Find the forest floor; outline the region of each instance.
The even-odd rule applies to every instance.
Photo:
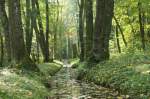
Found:
[[[131,54],[121,54],[118,56],[113,56],[110,60],[102,62],[98,64],[94,64],[86,62],[79,62],[73,66],[73,67],[78,69],[79,73],[78,79],[89,82],[92,82],[98,85],[103,86],[109,88],[116,89],[120,93],[124,94],[128,96],[132,99],[150,99],[150,83],[149,85],[150,79],[150,58],[148,53],[133,53]]]
[[[52,77],[51,82],[51,89],[50,93],[51,93],[48,99],[123,99],[123,96],[125,99],[125,96],[119,94],[117,91],[110,89],[95,85],[94,83],[87,83],[76,80],[77,78],[78,73],[76,69],[72,69],[70,64],[68,64],[65,62],[64,66],[56,75]]]
[[[40,73],[33,72],[29,72],[25,73],[20,70],[16,68],[4,68],[0,70],[0,99],[45,99],[46,96],[49,95],[49,91],[47,87],[51,85],[47,85],[47,82],[49,82],[52,76],[58,71],[59,71],[62,66],[60,64],[56,63],[41,63],[43,64],[38,64],[38,68],[40,69]]]
[[[39,69],[42,74],[33,72],[29,73],[24,73],[20,70],[13,68],[4,68],[0,70],[0,99],[129,99],[149,99],[150,93],[150,75],[149,77],[150,71],[150,66],[149,62],[150,58],[148,54],[139,53],[137,54],[122,54],[119,56],[115,56],[108,61],[103,62],[96,65],[90,65],[91,67],[89,68],[89,63],[87,62],[79,63],[79,59],[75,59],[67,61],[64,60],[63,63],[55,60],[55,63],[46,63],[38,64]]]

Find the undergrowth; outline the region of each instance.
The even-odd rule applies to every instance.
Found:
[[[81,79],[85,81],[88,81],[96,83],[96,84],[111,88],[118,90],[121,93],[128,95],[134,99],[149,99],[150,97],[150,83],[149,85],[150,80],[150,76],[148,71],[150,71],[150,66],[149,62],[150,58],[148,54],[140,53],[136,53],[138,54],[123,54],[119,56],[115,56],[113,57],[108,61],[102,62],[96,65],[93,65],[92,68],[90,68],[88,67],[89,63],[85,62],[81,63],[77,63],[80,65],[78,66],[79,74],[78,79]]]
[[[43,64],[39,64],[38,67],[40,71],[40,73],[34,72],[22,73],[22,71],[17,69],[11,68],[12,69],[8,68],[1,69],[0,74],[0,99],[44,99],[49,95],[48,90],[45,86],[43,82],[47,82],[45,81],[50,80],[51,76],[55,74],[61,67],[62,66],[54,63],[45,63]]]

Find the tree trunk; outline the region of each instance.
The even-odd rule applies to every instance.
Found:
[[[8,61],[11,61],[11,52],[10,41],[10,37],[9,24],[8,19],[5,8],[5,0],[1,0],[0,3],[0,15],[2,24],[4,31],[5,40],[5,44],[7,55]]]
[[[50,51],[46,49],[46,41],[43,29],[43,26],[41,17],[40,13],[39,4],[37,0],[32,0],[32,12],[33,10],[32,24],[34,28],[36,36],[36,40],[37,38],[40,45],[41,50],[44,58],[44,62],[45,61],[50,59],[47,59],[47,53],[50,53],[46,51]]]
[[[118,31],[118,27],[116,25],[116,36],[117,42],[118,52],[121,53],[121,49],[120,44]]]
[[[25,46],[23,32],[21,17],[20,1],[21,0],[10,0],[8,1],[9,11],[9,22],[10,24],[9,25],[10,29],[11,33],[10,31],[11,43],[12,55],[12,59],[14,60],[16,64],[21,64],[22,68],[28,69],[29,70],[33,70],[37,71],[38,69],[34,63],[30,58],[26,51]]]
[[[45,0],[46,8],[46,53],[45,62],[49,62],[50,61],[49,56],[49,9],[48,0]],[[51,61],[52,61],[52,60],[51,59]]]
[[[120,26],[118,21],[116,17],[114,15],[114,19],[118,28],[119,29],[122,36],[123,41],[126,47],[127,47],[127,43],[122,29],[121,26]]]
[[[0,40],[1,48],[1,53],[0,51],[1,55],[0,59],[1,57],[0,62],[0,66],[2,67],[3,66],[4,56],[4,42],[3,37],[0,32]]]
[[[58,49],[57,45],[58,47],[58,28],[59,14],[59,0],[56,0],[57,5],[56,14],[54,15],[56,18],[56,20],[54,24],[54,36],[53,34],[54,38],[54,47],[53,45],[54,57],[55,59],[59,59],[59,54]]]
[[[85,50],[86,48],[85,54],[86,52],[86,59],[90,57],[90,54],[92,50],[93,42],[93,0],[86,0],[85,3],[85,7],[86,21],[86,47]]]
[[[79,11],[80,9],[79,14],[79,31],[80,45],[80,51],[81,49],[80,54],[80,60],[81,62],[84,61],[85,51],[83,50],[85,50],[84,46],[85,48],[84,43],[84,23],[83,19],[84,7],[84,0],[81,0],[81,4],[79,4]]]
[[[72,43],[73,54],[73,58],[77,58],[78,56],[77,44],[75,42],[73,45]]]
[[[144,12],[142,10],[142,3],[140,2],[138,3],[139,17],[139,21],[140,29],[141,37],[142,47],[144,51],[145,49],[145,36],[144,23]]]
[[[28,55],[30,55],[31,51],[32,42],[33,32],[33,27],[31,23],[31,4],[30,0],[26,0],[26,29],[25,27],[26,35],[26,47]]]
[[[94,38],[93,53],[90,61],[95,62],[99,62],[109,59],[109,38],[111,31],[112,21],[114,6],[114,0],[97,0],[96,12],[95,27]]]

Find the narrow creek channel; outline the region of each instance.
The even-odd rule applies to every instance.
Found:
[[[119,96],[118,92],[99,86],[96,85],[91,83],[87,83],[76,80],[77,75],[77,71],[76,70],[71,68],[69,64],[65,64],[63,68],[54,76],[52,77],[51,84],[51,89],[50,93],[51,93],[50,97],[47,99],[127,99],[125,98],[120,98],[123,96]]]

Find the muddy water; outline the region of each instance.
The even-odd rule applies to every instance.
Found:
[[[52,89],[51,87],[51,92],[50,92],[51,94],[49,98],[47,99],[127,99],[122,97],[124,96],[120,96],[119,97],[118,92],[102,87],[90,83],[90,84],[76,80],[77,74],[76,70],[72,69],[70,66],[66,67],[68,66],[64,67],[53,77],[52,78],[51,83]]]

